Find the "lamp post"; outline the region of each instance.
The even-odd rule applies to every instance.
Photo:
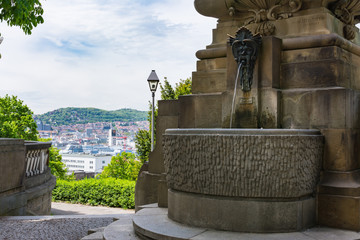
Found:
[[[153,151],[154,147],[154,110],[155,92],[156,92],[159,81],[159,79],[155,71],[156,70],[152,70],[147,80],[149,85],[150,90],[152,93],[152,113],[151,130],[151,151]]]

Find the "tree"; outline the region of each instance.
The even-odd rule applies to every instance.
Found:
[[[175,90],[168,81],[166,77],[165,76],[164,83],[164,87],[160,82],[161,94],[161,99],[164,100],[175,100],[179,98],[177,97],[184,95],[188,95],[192,93],[192,82],[191,78],[187,78],[186,80],[182,80],[181,78],[180,82],[175,84]]]
[[[135,135],[135,146],[137,150],[137,153],[139,157],[141,162],[143,163],[148,160],[149,154],[151,150],[151,129],[152,125],[151,121],[152,113],[152,104],[149,102],[148,120],[149,124],[149,130],[139,130]],[[154,109],[154,146],[156,143],[156,121],[158,113],[158,109],[156,106]]]
[[[139,157],[141,162],[143,163],[148,160],[149,155],[151,148],[151,134],[149,131],[145,130],[140,130],[136,133],[135,138],[135,144],[137,151],[137,153]]]
[[[71,175],[70,177],[65,174],[68,172],[68,171],[65,164],[62,161],[62,157],[59,153],[60,150],[58,148],[51,146],[49,149],[49,168],[51,169],[51,173],[57,178],[64,180],[67,179],[71,179]]]
[[[39,0],[0,0],[0,20],[1,22],[5,21],[9,26],[19,26],[24,32],[24,33],[29,35],[32,33],[32,29],[38,25],[43,23],[44,21],[42,17],[44,11],[41,4]],[[0,32],[0,45],[3,39]],[[1,60],[1,53],[0,58]]]
[[[38,25],[43,23],[44,21],[42,17],[44,11],[41,4],[39,0],[0,0],[0,20],[1,22],[5,21],[9,26],[19,26],[23,30],[25,34],[31,34],[32,29]]]
[[[175,94],[174,90],[171,85],[168,81],[166,77],[164,79],[164,87],[160,82],[161,94],[161,99],[164,100],[170,100],[175,99]]]
[[[62,161],[62,157],[59,153],[60,150],[57,148],[53,146],[52,145],[49,149],[49,167],[51,171],[51,172],[56,178],[64,180],[69,180],[74,179],[74,175],[70,175],[70,176],[67,175],[68,169],[67,169],[65,164]],[[48,142],[52,139],[38,139],[38,141],[43,142]]]
[[[0,138],[19,138],[27,140],[31,140],[35,141],[38,139],[37,134],[38,136],[37,126],[32,116],[33,112],[28,108],[28,106],[23,104],[23,101],[19,100],[16,96],[10,96],[6,95],[6,96],[2,98],[0,96]]]
[[[106,178],[111,177],[119,179],[132,180],[136,180],[141,167],[141,162],[136,160],[136,156],[132,153],[122,152],[121,155],[119,154],[111,159],[111,161],[104,169],[100,175],[100,178]]]
[[[192,94],[192,82],[191,78],[187,78],[186,80],[180,80],[180,82],[178,83],[176,83],[175,90],[175,99],[178,99],[179,96]]]
[[[27,105],[24,105],[22,100],[18,100],[16,96],[10,96],[6,95],[6,96],[2,98],[0,96],[0,138],[18,138],[26,140],[39,141],[46,142],[51,140],[49,139],[39,139],[38,136],[37,126],[33,118],[33,112],[29,109]],[[49,150],[49,165],[52,174],[58,178],[63,179],[70,179],[66,174],[67,170],[65,164],[61,160],[63,159],[59,153],[59,149],[51,146]]]

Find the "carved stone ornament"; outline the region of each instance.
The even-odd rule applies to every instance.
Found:
[[[258,25],[256,32],[262,35],[266,36],[274,34],[275,30],[275,25],[271,21],[286,19],[293,16],[293,13],[297,12],[301,9],[302,5],[302,0],[235,0],[234,6],[230,7],[229,14],[234,16],[237,11],[240,12],[245,10],[252,13],[253,16],[245,22],[245,26],[252,23],[257,23]]]
[[[236,61],[238,65],[238,76],[236,76],[240,78],[240,83],[243,91],[246,92],[250,91],[252,83],[253,77],[253,72],[255,64],[261,43],[262,39],[259,34],[253,35],[250,30],[242,26],[237,32],[235,37],[230,36],[229,42],[232,47],[232,51]]]
[[[333,3],[329,6],[331,10],[332,10],[336,17],[346,24],[344,28],[344,34],[345,38],[349,40],[353,40],[355,37],[355,35],[358,30],[354,25],[360,22],[360,1],[358,0],[340,0]]]

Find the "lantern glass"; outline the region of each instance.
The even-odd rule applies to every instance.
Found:
[[[152,92],[156,92],[159,81],[158,77],[154,69],[151,73],[147,80],[149,84],[150,91]]]

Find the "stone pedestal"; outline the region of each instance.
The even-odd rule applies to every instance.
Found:
[[[193,74],[193,95],[180,97],[177,103],[177,114],[170,107],[162,114],[173,123],[158,129],[157,136],[161,135],[167,127],[182,128],[229,128],[231,118],[235,127],[244,128],[319,129],[324,137],[324,150],[322,158],[322,177],[316,194],[318,224],[323,225],[360,231],[360,213],[358,209],[360,196],[358,171],[360,167],[360,156],[359,152],[360,140],[360,76],[360,44],[359,31],[354,25],[359,17],[360,6],[355,0],[343,1],[335,0],[327,1],[319,0],[253,1],[231,0],[195,0],[195,6],[198,12],[206,16],[218,18],[217,28],[213,30],[213,42],[195,54],[199,58],[197,69]],[[235,105],[235,116],[230,116],[237,66],[228,44],[229,35],[234,36],[237,30],[244,25],[253,33],[263,34],[262,46],[254,69],[253,90],[245,94],[238,90]],[[148,172],[159,174],[159,179],[163,171],[162,158],[163,152],[157,147],[154,154],[149,159],[158,163]],[[169,183],[171,189],[187,192],[189,190],[175,188]],[[210,194],[191,191],[194,194]],[[224,161],[231,158],[225,155]],[[164,194],[164,181],[161,190]],[[311,199],[309,194],[306,199]]]

